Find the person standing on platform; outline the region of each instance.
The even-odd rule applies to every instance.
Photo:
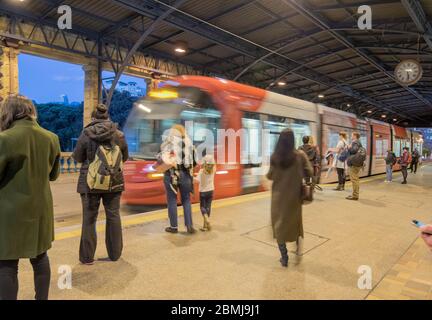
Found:
[[[177,193],[180,192],[181,200],[184,211],[184,217],[188,234],[192,234],[196,232],[193,226],[192,216],[191,199],[190,195],[193,191],[193,171],[196,164],[196,160],[195,149],[191,140],[188,136],[183,125],[177,124],[170,129],[168,134],[161,146],[161,158],[174,158],[174,166],[166,171],[164,175],[164,184],[167,195],[168,211],[170,226],[165,229],[166,232],[173,233],[178,233]]]
[[[396,155],[394,153],[390,148],[388,151],[387,149],[387,154],[385,159],[386,165],[386,178],[385,182],[387,183],[392,182],[393,168],[397,161]]]
[[[402,184],[407,184],[408,170],[409,169],[407,169],[410,162],[410,158],[409,149],[408,147],[404,147],[402,156],[400,158],[399,162],[401,166],[402,176],[403,174],[403,179]]]
[[[342,131],[339,134],[339,140],[337,144],[336,148],[330,148],[329,151],[337,153],[334,159],[333,167],[335,167],[337,171],[338,179],[338,185],[335,190],[338,191],[343,191],[345,188],[346,174],[346,170],[347,166],[346,161],[348,157],[348,152],[347,133]]]
[[[366,158],[366,151],[363,147],[360,141],[360,133],[356,132],[352,132],[352,141],[349,147],[349,153],[350,155],[348,159],[347,163],[349,167],[349,171],[350,179],[352,183],[352,195],[347,197],[346,199],[351,200],[359,200],[360,184],[360,171],[363,169]]]
[[[294,132],[288,128],[281,132],[280,136],[270,160],[270,168],[267,174],[267,178],[272,181],[271,218],[273,233],[274,237],[277,241],[281,255],[280,262],[283,267],[287,267],[289,258],[287,249],[286,242],[297,242],[297,256],[303,255],[303,243],[304,235],[302,217],[302,184],[304,178],[309,178],[313,176],[313,169],[305,153],[304,152],[295,150]]]
[[[319,149],[318,146],[314,145],[312,136],[305,136],[303,138],[302,137],[303,145],[299,147],[299,150],[304,152],[307,156],[310,163],[314,170],[314,173],[312,179],[311,177],[312,182],[314,185],[318,183],[318,176],[320,161]]]
[[[211,231],[211,226],[210,219],[211,209],[214,193],[214,179],[216,171],[216,166],[214,157],[211,155],[207,155],[203,158],[202,167],[197,175],[196,180],[199,184],[200,200],[200,209],[203,216],[204,222],[203,226],[202,231]]]
[[[54,236],[53,201],[49,182],[57,179],[60,172],[60,146],[58,136],[40,127],[36,121],[37,115],[35,107],[31,101],[22,95],[11,95],[4,100],[0,107],[0,300],[16,300],[18,295],[18,267],[20,259],[30,259],[34,274],[35,296],[36,300],[48,300],[51,274],[50,264],[47,252],[51,247]]]
[[[122,163],[128,160],[128,147],[124,135],[110,119],[107,107],[100,103],[92,113],[92,122],[85,127],[79,138],[72,156],[77,162],[82,163],[78,182],[77,191],[81,196],[83,211],[83,222],[79,253],[79,259],[82,264],[90,265],[94,264],[94,259],[97,243],[96,223],[101,199],[106,213],[106,237],[105,242],[110,260],[116,261],[120,258],[123,247],[122,231],[120,213],[120,203],[121,195],[124,190],[124,180],[122,168]],[[107,181],[106,185],[100,181]]]
[[[416,173],[418,168],[418,164],[420,159],[420,155],[417,149],[415,149],[412,154],[412,160],[410,165],[410,169],[411,173],[417,174]]]

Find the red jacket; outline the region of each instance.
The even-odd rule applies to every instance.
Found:
[[[400,165],[403,166],[408,166],[409,164],[409,153],[406,151],[404,151],[401,157],[400,161]]]

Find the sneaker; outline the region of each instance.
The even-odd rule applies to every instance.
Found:
[[[404,181],[400,184],[407,184],[407,181]]]
[[[352,200],[356,201],[360,199],[357,197],[349,196],[345,198],[348,200]]]
[[[208,215],[209,214],[205,214],[203,215],[204,219],[204,225],[205,227],[209,232],[211,229],[210,219]]]
[[[94,265],[94,261],[89,261],[91,262],[79,262],[83,265],[85,265],[89,266]]]
[[[178,233],[178,229],[176,228],[171,227],[167,227],[166,229],[165,227],[165,231],[169,233]]]

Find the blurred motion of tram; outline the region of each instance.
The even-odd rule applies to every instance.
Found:
[[[281,131],[290,127],[295,134],[296,148],[302,144],[302,137],[306,135],[313,136],[322,153],[321,183],[337,182],[336,170],[328,170],[331,165],[324,157],[327,150],[336,146],[340,131],[345,131],[350,136],[354,130],[361,133],[361,142],[368,152],[367,163],[361,175],[366,176],[385,173],[385,157],[388,149],[392,149],[398,158],[404,146],[410,147],[410,151],[416,149],[422,154],[423,139],[419,133],[394,125],[366,118],[362,119],[353,114],[326,107],[322,105],[275,93],[223,79],[197,76],[181,76],[165,83],[162,88],[150,92],[148,97],[142,98],[135,103],[124,129],[132,158],[125,164],[125,176],[126,190],[123,197],[124,204],[135,205],[159,205],[167,203],[162,174],[155,172],[153,168],[162,140],[162,134],[174,124],[193,120],[193,126],[189,126],[188,133],[196,146],[201,144],[206,138],[203,128],[211,131],[216,138],[218,129],[241,130],[245,144],[236,143],[235,149],[235,162],[218,163],[215,181],[215,198],[225,198],[264,190],[262,183],[262,176],[267,168],[263,163],[248,160],[270,156]],[[228,138],[224,137],[224,141],[214,148],[214,152],[228,145]],[[199,200],[199,194],[195,185],[194,203]],[[263,138],[265,130],[270,134]]]

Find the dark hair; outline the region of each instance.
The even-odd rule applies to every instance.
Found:
[[[353,132],[352,134],[358,139],[360,139],[360,133],[358,132]]]
[[[291,129],[286,129],[281,132],[278,140],[273,154],[272,154],[270,162],[272,166],[284,168],[290,167],[294,162],[296,156],[295,151],[295,143],[294,134]]]
[[[405,150],[409,151],[409,147],[404,147],[403,150]]]
[[[108,108],[103,104],[99,104],[96,108],[92,113],[92,118],[100,120],[105,120],[109,119],[109,117]]]
[[[303,142],[303,144],[308,144],[310,140],[310,137],[308,136],[303,136],[302,140]]]
[[[25,97],[21,95],[17,94],[13,94],[6,97],[2,103],[0,103],[0,131],[6,130],[10,128],[13,122],[22,119],[26,119],[35,120],[37,117],[37,112],[35,107],[32,101]]]

